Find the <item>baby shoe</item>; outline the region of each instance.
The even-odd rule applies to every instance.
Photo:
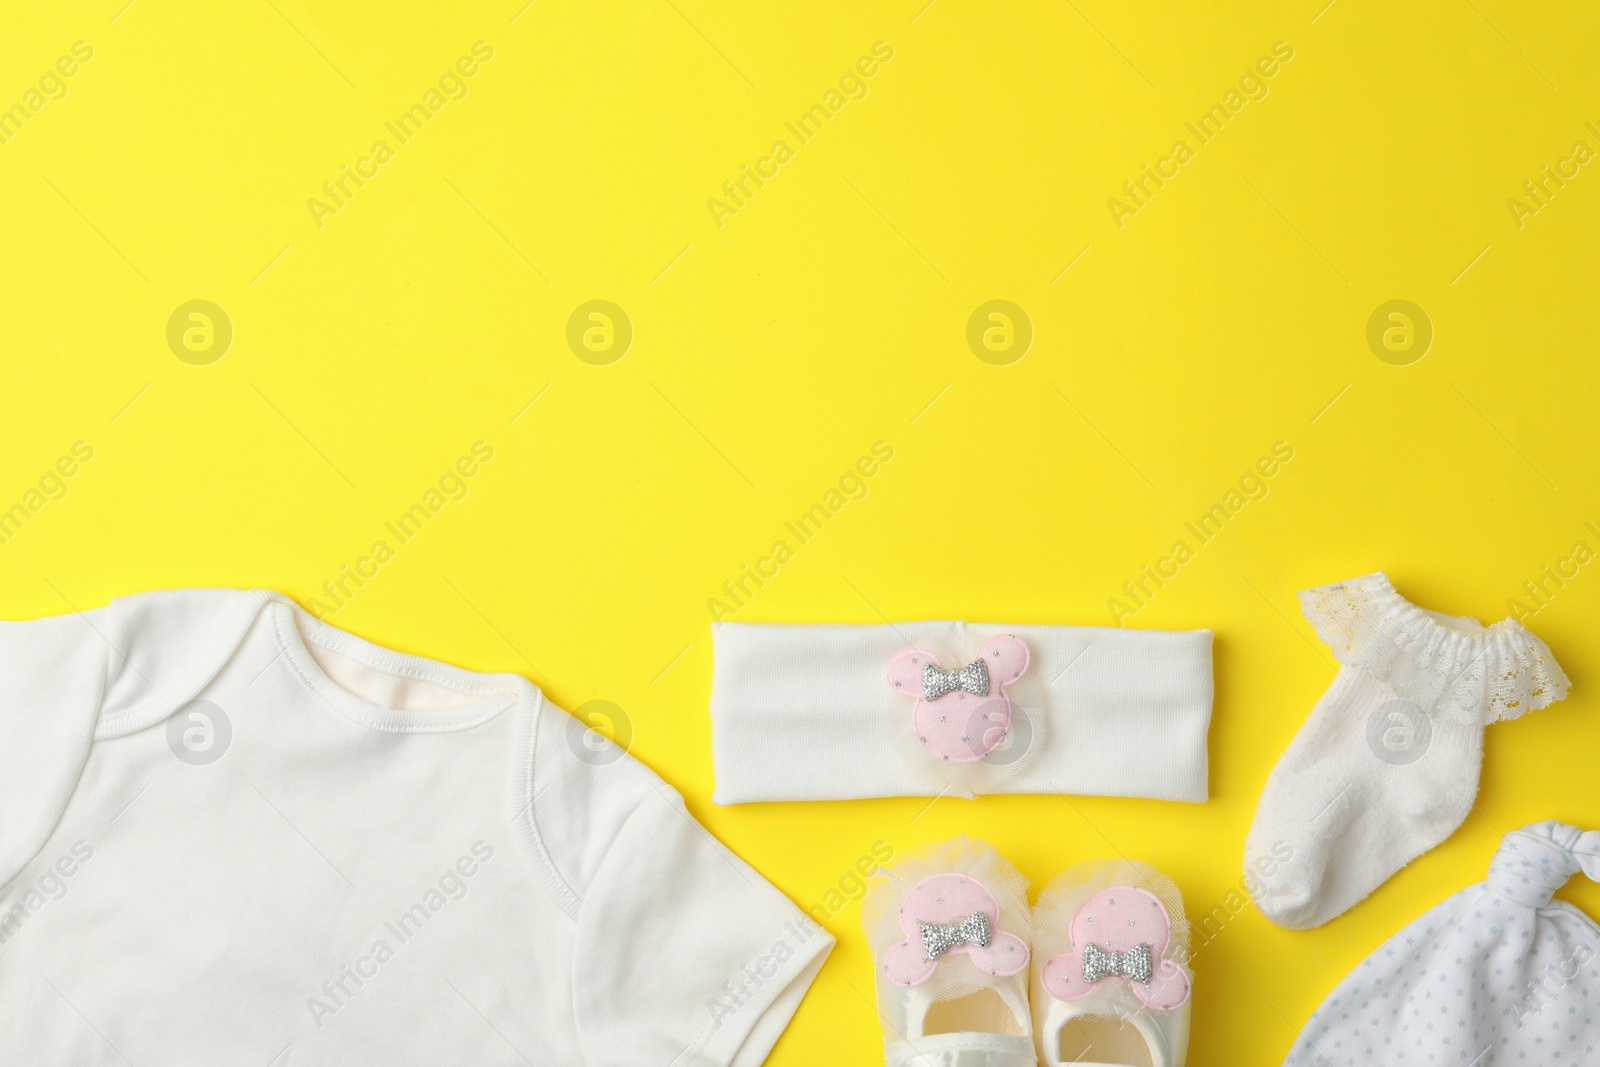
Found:
[[[885,1035],[885,1056],[888,1067],[1036,1067],[1028,993],[1030,917],[1026,899],[1027,880],[988,845],[959,837],[907,858],[876,875],[863,905],[863,922],[874,959],[878,1004]]]
[[[1180,893],[1169,878],[1145,864],[1120,859],[1083,864],[1066,871],[1047,885],[1034,909],[1032,1009],[1041,1062],[1051,1067],[1184,1067],[1189,1036],[1191,976],[1187,966],[1188,929]]]

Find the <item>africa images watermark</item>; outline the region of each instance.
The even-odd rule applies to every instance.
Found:
[[[823,95],[820,101],[813,104],[795,119],[784,123],[784,127],[796,143],[792,146],[787,139],[776,139],[766,154],[756,158],[753,164],[741,164],[739,175],[723,183],[720,197],[714,196],[705,201],[712,219],[718,230],[724,226],[727,218],[737,214],[767,182],[777,177],[782,166],[795,158],[798,148],[810,143],[850,102],[864,99],[869,93],[868,80],[895,57],[894,48],[887,42],[881,40],[873,44],[869,55],[862,55]]]
[[[317,619],[323,619],[343,609],[367,583],[378,576],[382,567],[396,557],[399,548],[409,544],[449,503],[463,501],[470,492],[470,481],[495,455],[494,447],[481,439],[441,474],[419,499],[393,519],[382,524],[388,536],[376,539],[367,553],[342,566],[337,576],[322,583],[322,593],[327,599],[313,598],[304,605]]]
[[[782,972],[784,965],[796,955],[800,948],[813,939],[827,922],[852,902],[859,901],[865,896],[868,876],[894,859],[895,851],[887,842],[880,840],[873,843],[868,853],[859,857],[855,862],[808,912],[810,918],[791,919],[784,923],[779,935],[766,950],[746,964],[739,973],[726,981],[720,995],[708,998],[707,1006],[714,1028],[720,1028],[725,1021],[756,1000],[757,993]]]
[[[885,440],[873,442],[869,454],[860,456],[823,495],[821,499],[793,520],[782,524],[789,537],[776,540],[767,554],[758,558],[754,564],[742,564],[737,575],[723,583],[721,595],[708,598],[707,607],[714,622],[736,615],[766,583],[777,576],[781,567],[794,559],[799,549],[813,540],[848,504],[865,499],[870,491],[869,482],[895,455],[894,448]]]
[[[566,721],[565,738],[570,752],[582,762],[595,767],[609,766],[620,760],[632,746],[634,734],[631,718],[622,707],[609,700],[598,698],[586,701],[571,712]]]
[[[1583,140],[1577,140],[1572,145],[1567,155],[1558,159],[1554,165],[1545,164],[1538,175],[1523,183],[1521,195],[1508,198],[1506,204],[1516,228],[1520,231],[1526,226],[1527,219],[1537,214],[1552,201],[1561,189],[1581,173],[1581,168],[1596,157],[1596,151]],[[1599,139],[1600,131],[1593,121],[1586,121],[1584,127]]]
[[[1573,580],[1579,576],[1581,568],[1598,557],[1596,551],[1586,538],[1580,537],[1572,545],[1566,554],[1558,557],[1554,562],[1541,565],[1539,575],[1523,582],[1520,596],[1508,598],[1506,604],[1508,614],[1520,623],[1539,613]],[[1583,524],[1583,532],[1600,544],[1600,530],[1592,520]]]
[[[230,747],[233,735],[231,719],[221,707],[208,700],[194,700],[174,712],[168,719],[165,731],[169,748],[178,759],[191,766],[206,766],[222,758]]]
[[[1139,175],[1123,183],[1123,198],[1113,196],[1105,202],[1113,224],[1117,230],[1123,229],[1127,217],[1135,215],[1146,206],[1166,183],[1178,177],[1183,166],[1196,158],[1200,149],[1211,143],[1250,102],[1264,100],[1270,93],[1268,81],[1295,57],[1294,48],[1286,41],[1277,41],[1271,48],[1270,55],[1262,55],[1238,80],[1236,88],[1230,87],[1219,102],[1215,103],[1193,122],[1185,122],[1184,126],[1196,143],[1192,146],[1184,138],[1176,139],[1167,154],[1157,159],[1154,164],[1143,164]]]
[[[72,45],[69,53],[61,56],[39,76],[34,86],[27,89],[15,103],[0,111],[0,145],[7,145],[50,103],[62,100],[68,95],[69,87],[67,80],[75,76],[83,66],[95,57],[94,48],[85,41],[79,40]]]
[[[1199,549],[1214,540],[1250,503],[1262,501],[1270,494],[1270,482],[1295,456],[1294,448],[1287,441],[1274,442],[1269,453],[1261,455],[1239,478],[1234,486],[1195,519],[1184,523],[1186,531],[1194,539],[1178,538],[1167,553],[1150,564],[1141,565],[1139,575],[1123,583],[1122,596],[1109,598],[1106,603],[1114,625],[1121,627],[1126,619],[1136,614],[1149,604],[1159,590],[1179,575],[1183,566],[1196,558]]]
[[[765,951],[747,963],[739,973],[725,982],[722,994],[706,999],[714,1030],[718,1028],[752,1002],[763,987],[777,976],[802,947],[819,933],[821,927],[803,916],[785,921],[779,935]]]
[[[0,908],[0,947],[7,945],[18,935],[29,921],[51,903],[63,899],[69,891],[69,881],[94,854],[93,846],[79,839],[30,882],[17,885],[21,891],[14,904],[8,908]]]
[[[1560,1001],[1567,988],[1580,978],[1581,970],[1597,956],[1594,946],[1586,941],[1580,941],[1571,952],[1557,963],[1548,965],[1543,972],[1527,979],[1524,994],[1509,1008],[1519,1029],[1548,1006]],[[1591,970],[1591,978],[1596,976]]]
[[[319,993],[308,996],[306,1006],[317,1029],[346,1006],[367,983],[378,976],[380,969],[396,956],[398,949],[413,940],[427,924],[449,904],[458,902],[468,895],[470,880],[496,855],[493,846],[481,839],[472,844],[469,852],[458,857],[417,900],[395,917],[383,923],[383,930],[390,936],[376,938],[366,953],[350,964],[341,965],[332,977],[323,982]]]
[[[94,447],[82,439],[72,444],[68,453],[60,456],[37,480],[34,486],[29,488],[9,507],[0,506],[0,546],[8,545],[34,516],[50,503],[64,499],[70,491],[69,480],[77,474],[83,465],[91,461],[95,454]]]
[[[1191,920],[1189,944],[1184,962],[1188,963],[1204,948],[1211,944],[1232,921],[1245,910],[1251,900],[1257,897],[1261,889],[1270,885],[1296,854],[1292,844],[1279,840],[1274,842],[1268,853],[1260,856],[1245,868],[1242,880],[1236,887],[1230,888],[1217,905]]]
[[[851,903],[860,901],[864,898],[868,888],[867,880],[873,873],[893,861],[896,854],[895,849],[887,841],[877,840],[871,845],[867,853],[859,857],[823,895],[819,901],[808,909],[808,914],[818,923],[824,925],[841,912]]]
[[[326,217],[338,214],[367,183],[379,175],[381,167],[397,156],[397,147],[406,145],[451,102],[465,99],[470,90],[468,83],[495,55],[493,47],[483,40],[472,43],[470,54],[459,57],[422,95],[420,101],[414,103],[394,120],[383,124],[396,143],[380,138],[372,144],[367,154],[359,157],[351,164],[341,164],[339,174],[323,183],[321,196],[312,196],[306,202],[312,221],[319,231],[324,227]]]

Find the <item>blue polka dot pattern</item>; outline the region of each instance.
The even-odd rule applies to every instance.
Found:
[[[1552,900],[1552,894],[1579,870],[1600,882],[1600,834],[1548,820],[1507,834],[1490,865],[1488,880],[1457,893],[1402,929],[1349,974],[1312,1016],[1284,1062],[1284,1067],[1593,1067],[1600,1062],[1600,926],[1573,906]]]

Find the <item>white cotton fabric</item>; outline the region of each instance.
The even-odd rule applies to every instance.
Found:
[[[0,1064],[316,1067],[380,1064],[756,1066],[764,1061],[834,940],[697,824],[672,789],[622,750],[599,745],[522,677],[474,673],[381,648],[313,619],[281,596],[260,592],[197,590],[141,594],[77,615],[0,625]]]
[[[1104,795],[1200,802],[1207,800],[1207,739],[1212,707],[1211,632],[921,621],[880,625],[713,624],[714,672],[710,706],[716,803],[1009,793]],[[1006,688],[1014,707],[1010,735],[1000,748],[972,764],[943,763],[918,744],[912,724],[914,698],[892,689],[886,675],[895,655],[910,650],[930,651],[949,669],[969,663],[986,640],[1009,633],[1025,641],[1030,662],[1023,676]]]
[[[1406,926],[1353,970],[1310,1018],[1284,1062],[1284,1067],[1510,1067],[1593,1067],[1600,1055],[1600,926],[1573,905],[1552,900],[1552,894],[1578,871],[1600,881],[1600,834],[1549,820],[1507,834],[1490,866],[1488,879],[1457,893]]]
[[[1320,925],[1358,903],[1404,865],[1445,840],[1465,819],[1476,797],[1486,724],[1544,707],[1565,697],[1569,682],[1546,645],[1511,618],[1485,627],[1475,619],[1431,613],[1404,600],[1381,572],[1300,593],[1304,614],[1342,665],[1267,780],[1245,847],[1245,871],[1255,905],[1273,922],[1296,930]]]

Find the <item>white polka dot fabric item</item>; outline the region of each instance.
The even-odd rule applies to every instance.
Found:
[[[1284,1062],[1285,1067],[1352,1067],[1375,1064],[1438,1067],[1502,1067],[1537,1064],[1541,1067],[1589,1067],[1600,1062],[1600,926],[1572,905],[1551,898],[1579,870],[1600,882],[1600,832],[1585,832],[1556,821],[1544,821],[1507,834],[1491,864],[1487,880],[1457,893],[1408,925],[1359,965],[1315,1012]]]

